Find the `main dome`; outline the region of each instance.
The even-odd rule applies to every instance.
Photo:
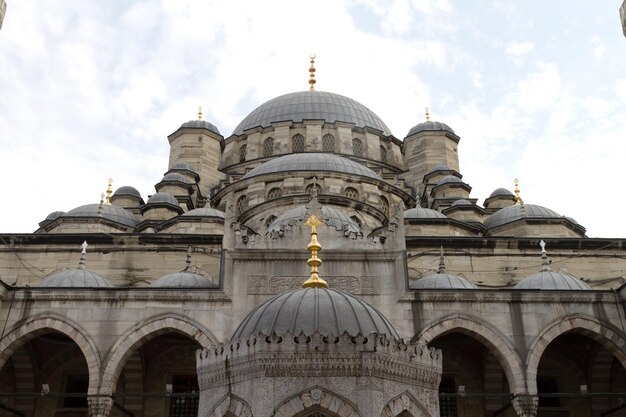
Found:
[[[346,332],[351,336],[362,335],[367,336],[371,333],[384,334],[390,338],[400,339],[398,334],[382,313],[364,301],[348,294],[330,289],[320,288],[302,288],[297,290],[284,293],[272,298],[255,308],[241,323],[233,335],[232,340],[235,340],[259,334],[283,336],[287,334],[298,335],[302,333],[308,337],[317,332],[323,336],[339,336]]]
[[[360,103],[347,97],[332,93],[319,91],[302,91],[279,96],[264,103],[251,112],[234,130],[233,135],[241,135],[245,130],[257,127],[268,127],[274,122],[288,121],[299,122],[306,120],[323,120],[328,123],[333,123],[337,121],[343,122],[354,123],[356,127],[370,127],[382,131],[384,135],[391,135],[390,130],[376,114]]]

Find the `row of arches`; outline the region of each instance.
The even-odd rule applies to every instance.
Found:
[[[528,353],[524,356],[495,328],[470,316],[455,314],[440,319],[426,327],[413,339],[444,351],[443,375],[440,388],[441,416],[517,415],[509,394],[531,395],[540,410],[555,412],[561,411],[568,416],[598,415],[619,405],[612,397],[559,396],[550,394],[575,393],[584,390],[594,393],[626,392],[626,341],[620,332],[592,317],[570,316],[554,322],[543,329],[528,346]],[[52,392],[67,390],[94,394],[163,392],[165,383],[173,384],[173,391],[197,392],[194,351],[217,341],[210,331],[188,317],[171,314],[153,317],[134,326],[117,339],[106,356],[102,357],[93,339],[79,324],[60,316],[47,314],[33,317],[11,328],[0,343],[0,385],[13,388],[14,392],[35,392],[45,383],[57,381],[49,387]],[[164,404],[164,398],[149,399],[130,395],[115,401],[140,417],[142,410],[149,410],[150,415],[188,416],[185,410],[198,406],[189,398]],[[32,415],[36,403],[27,398],[16,398],[10,405],[25,415]],[[60,408],[86,407],[85,399],[69,397],[55,404]],[[490,394],[485,396],[445,396],[461,392]],[[45,396],[38,399],[38,405],[55,400]]]
[[[296,153],[302,153],[307,151],[306,141],[304,136],[300,134],[297,134],[292,137],[291,144],[291,152]],[[336,142],[334,136],[330,134],[327,134],[322,137],[322,147],[321,151],[327,153],[333,153],[337,151]],[[274,155],[274,137],[268,137],[263,141],[262,152],[262,157],[269,157]],[[352,155],[359,157],[364,157],[364,148],[362,140],[357,138],[352,138]],[[247,144],[243,143],[239,148],[239,162],[245,162],[247,159]],[[380,161],[386,163],[388,162],[387,149],[384,145],[380,145]]]

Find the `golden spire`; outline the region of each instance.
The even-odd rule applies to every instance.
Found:
[[[310,66],[309,70],[310,76],[309,81],[310,87],[310,91],[315,91],[315,90],[314,86],[316,82],[315,77],[315,73],[316,69],[315,68],[314,63],[316,56],[315,54],[310,54]]]
[[[106,192],[106,205],[110,205],[110,199],[112,192],[112,184],[113,180],[114,179],[110,178],[108,180],[108,186]]]
[[[307,249],[311,252],[311,256],[306,263],[311,267],[311,274],[308,280],[302,284],[302,288],[328,288],[328,285],[326,281],[319,277],[318,272],[318,267],[322,264],[322,260],[317,257],[317,253],[322,249],[317,239],[317,234],[316,227],[323,223],[314,215],[311,215],[304,224],[311,227],[311,240],[307,247]]]
[[[202,119],[202,106],[199,106],[198,109],[198,120],[201,121]]]
[[[429,108],[427,107],[425,107],[425,112],[426,122],[429,122],[430,121],[430,117]]]
[[[519,186],[519,181],[516,177],[514,180],[515,188],[514,190],[515,194],[515,204],[520,205],[521,203],[520,191]]]

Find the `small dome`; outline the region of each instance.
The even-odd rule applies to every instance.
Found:
[[[204,207],[202,208],[198,208],[194,209],[182,214],[182,217],[191,217],[195,216],[200,217],[215,217],[223,219],[225,218],[225,213],[215,209],[208,207]]]
[[[235,340],[259,334],[283,336],[287,334],[298,335],[302,333],[306,336],[310,336],[317,332],[324,336],[339,336],[346,332],[351,336],[359,334],[367,336],[371,333],[383,334],[390,338],[400,339],[398,334],[382,313],[364,301],[349,294],[325,288],[303,288],[284,293],[274,297],[256,307],[242,322],[234,333],[232,339]]]
[[[182,124],[180,128],[189,128],[206,129],[211,131],[221,136],[221,135],[217,127],[211,123],[203,120],[192,120]]]
[[[469,201],[465,199],[460,199],[455,201],[454,201],[451,206],[453,207],[456,206],[473,206],[473,204]]]
[[[513,287],[515,289],[531,289],[554,290],[590,290],[589,285],[577,278],[565,272],[541,271],[522,280]]]
[[[370,127],[382,131],[384,135],[391,135],[390,130],[378,116],[362,104],[352,99],[333,93],[318,91],[301,91],[280,96],[266,102],[255,109],[235,128],[233,135],[241,135],[246,130],[258,127],[269,127],[274,122],[290,121],[298,123],[307,120],[323,120],[328,123],[342,122],[353,123],[357,128]]]
[[[536,219],[540,218],[545,219],[563,219],[560,215],[552,210],[538,205],[528,204],[523,204],[524,212],[522,212],[522,205],[516,204],[499,210],[485,219],[484,224],[487,228],[492,228],[516,221],[522,218],[531,218]]]
[[[343,230],[345,226],[349,232],[359,233],[360,229],[359,225],[342,212],[332,207],[322,206],[321,211],[322,215],[326,220],[326,224],[333,227],[337,230]],[[268,228],[269,231],[280,230],[281,226],[286,226],[291,222],[303,220],[306,212],[306,207],[302,205],[288,211],[281,215],[272,222]]]
[[[218,285],[213,282],[211,278],[185,269],[184,271],[178,272],[161,277],[150,285],[151,287],[164,288],[218,288]]]
[[[508,196],[506,197],[513,196],[514,198],[514,194],[510,191],[504,188],[498,188],[494,190],[489,197],[490,198],[492,198],[498,196]]]
[[[157,192],[148,199],[147,205],[160,204],[167,204],[172,205],[179,206],[178,201],[172,194],[165,192]]]
[[[257,176],[282,172],[309,171],[321,172],[324,171],[337,172],[366,177],[382,181],[381,177],[365,166],[346,158],[341,157],[337,155],[324,153],[298,153],[296,154],[291,154],[276,158],[266,162],[246,173],[241,179],[245,179]]]
[[[445,273],[437,273],[429,275],[412,282],[410,285],[410,289],[472,289],[477,287],[473,283],[462,277],[450,274],[443,272]]]
[[[165,174],[161,182],[169,182],[173,181],[180,182],[187,184],[191,183],[190,182],[189,178],[179,173],[175,172],[170,172],[166,174]]]
[[[439,171],[449,171],[452,169],[445,165],[438,165],[434,167],[429,173],[431,173]]]
[[[422,131],[446,131],[454,134],[454,130],[447,125],[447,124],[439,122],[433,121],[427,121],[418,124],[411,128],[407,136],[407,137]]]
[[[48,215],[45,220],[54,220],[64,214],[66,213],[62,211],[55,211],[49,214]]]
[[[102,217],[126,226],[135,227],[138,223],[138,221],[132,213],[120,207],[113,205],[99,204],[90,204],[78,207],[60,216],[60,218],[72,218],[85,217],[98,218]]]
[[[435,219],[437,218],[444,219],[448,218],[443,214],[435,210],[421,207],[417,207],[409,209],[404,212],[404,220],[411,219]]]
[[[193,166],[189,163],[184,161],[179,161],[171,166],[170,170],[183,170],[190,171],[195,173],[196,171]]]
[[[95,273],[84,269],[67,269],[65,270],[59,271],[46,276],[41,282],[36,285],[38,287],[61,287],[65,288],[70,287],[79,288],[111,287],[111,285],[106,279]]]
[[[139,191],[135,188],[131,186],[121,186],[115,191],[113,195],[116,196],[122,196],[122,195],[135,197],[139,199],[141,199],[141,195]]]
[[[448,183],[463,183],[463,181],[459,178],[453,175],[449,175],[440,179],[436,184],[437,186],[442,185]]]

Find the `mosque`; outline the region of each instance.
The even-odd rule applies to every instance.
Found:
[[[169,135],[169,161],[151,196],[129,185],[109,186],[100,201],[45,216],[34,233],[0,235],[0,416],[49,417],[443,417],[626,416],[626,240],[588,238],[583,224],[536,203],[527,203],[517,181],[503,185],[482,202],[471,196],[472,187],[459,166],[462,128],[425,118],[399,139],[370,108],[345,96],[316,90],[314,57],[310,59],[309,90],[279,96],[259,105],[226,137],[200,113]]]

